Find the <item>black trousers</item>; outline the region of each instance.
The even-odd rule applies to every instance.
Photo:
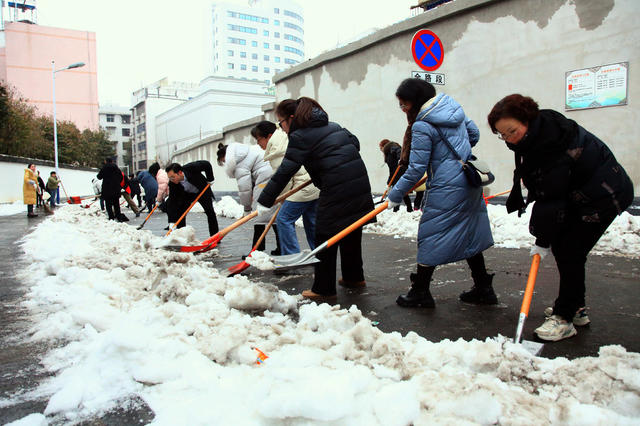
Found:
[[[114,197],[103,197],[109,220],[113,220],[117,219],[120,214],[121,214],[119,200],[119,196]]]
[[[479,287],[487,286],[487,272],[484,258],[482,252],[481,252],[467,259],[466,258],[467,263],[471,270],[472,277],[475,285]],[[418,264],[418,275],[420,280],[425,282],[420,284],[428,285],[430,283],[433,273],[435,270],[436,266],[428,266]]]
[[[168,218],[170,223],[176,223],[177,221],[197,197],[198,194],[185,192],[183,192],[177,195],[171,194],[167,203],[167,208]],[[208,221],[209,235],[211,236],[217,233],[219,229],[217,218],[213,205],[213,194],[211,189],[207,189],[198,201],[207,216]],[[186,216],[177,227],[180,228],[186,226]]]
[[[342,279],[350,281],[363,281],[364,277],[361,242],[362,236],[362,228],[359,228],[345,237],[333,246],[326,249],[317,255],[320,263],[315,264],[315,273],[312,291],[319,294],[326,295],[332,295],[336,294],[336,276],[337,254],[339,248],[340,252]],[[317,247],[333,236],[316,232],[315,243]]]
[[[552,243],[551,249],[556,261],[560,277],[559,292],[553,308],[554,314],[558,315],[570,322],[578,309],[585,306],[585,266],[588,254],[615,218],[615,216],[601,218],[600,222],[591,223],[585,222],[576,217],[569,220],[562,232]]]

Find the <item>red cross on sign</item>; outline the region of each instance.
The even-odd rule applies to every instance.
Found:
[[[418,66],[427,71],[434,71],[440,67],[444,58],[444,52],[441,40],[439,38],[436,34],[429,30],[424,29],[416,32],[411,41],[411,49],[414,60]]]

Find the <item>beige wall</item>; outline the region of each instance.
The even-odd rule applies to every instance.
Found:
[[[52,67],[51,60],[55,61],[56,70],[77,62],[85,62],[85,67],[56,72],[56,113],[58,121],[68,120],[73,122],[82,130],[88,128],[97,130],[99,125],[98,108],[96,48],[96,37],[94,32],[69,30],[17,22],[5,23],[5,35],[4,61],[0,60],[0,76],[10,85],[16,88],[20,95],[39,110],[41,115],[53,116],[52,87]]]
[[[640,195],[640,160],[637,137],[640,132],[640,107],[633,101],[640,97],[640,27],[636,22],[640,12],[640,0],[457,0],[382,30],[370,36],[291,68],[275,76],[277,101],[306,95],[317,99],[329,114],[330,119],[351,130],[358,138],[374,192],[383,192],[388,172],[378,147],[379,140],[386,138],[401,142],[407,120],[398,107],[395,91],[399,83],[420,68],[414,63],[410,48],[411,38],[416,31],[423,28],[433,30],[443,40],[445,55],[443,64],[436,72],[445,74],[447,84],[435,88],[455,98],[481,129],[481,140],[474,152],[490,164],[498,179],[486,192],[496,193],[510,188],[513,168],[513,155],[486,125],[486,116],[496,101],[511,93],[520,93],[531,96],[544,108],[554,109],[575,120],[607,143],[634,180],[636,193]],[[628,105],[577,111],[564,111],[565,93],[565,72],[573,70],[624,61],[629,61]],[[225,140],[249,141],[248,128],[230,126],[221,137]],[[205,154],[197,149],[182,151],[192,161]],[[212,151],[214,157],[218,140],[214,140]]]

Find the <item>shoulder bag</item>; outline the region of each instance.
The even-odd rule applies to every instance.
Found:
[[[439,127],[434,126],[438,132],[441,138],[461,165],[464,173],[470,185],[474,187],[486,186],[494,182],[495,176],[491,173],[487,164],[473,155],[471,155],[470,159],[465,162],[460,156],[443,134]]]

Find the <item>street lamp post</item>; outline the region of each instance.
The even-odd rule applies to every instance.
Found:
[[[56,101],[55,78],[55,74],[58,72],[70,69],[82,67],[86,64],[81,62],[74,63],[66,67],[62,68],[58,70],[55,70],[55,62],[56,61],[52,60],[52,90],[53,94],[52,98],[53,108],[53,115],[54,137],[54,160],[56,173],[59,177],[58,162],[58,154],[57,131],[56,108]]]

